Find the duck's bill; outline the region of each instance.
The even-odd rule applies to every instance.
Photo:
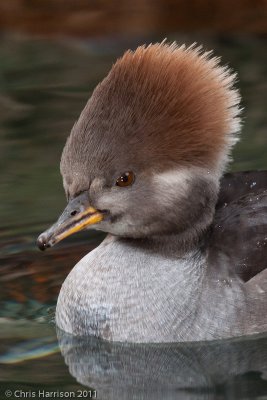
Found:
[[[44,232],[38,237],[37,242],[38,247],[42,250],[46,249],[53,246],[67,237],[90,226],[94,225],[98,223],[103,220],[104,214],[89,205],[87,193],[83,193],[77,197],[69,202],[66,208],[55,224],[51,226],[48,230]]]

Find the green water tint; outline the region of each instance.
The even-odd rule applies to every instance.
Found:
[[[99,385],[106,376],[102,386],[110,393],[114,392],[119,400],[124,397],[114,389],[114,380],[107,382],[113,371],[122,371],[121,366],[142,355],[140,348],[106,345],[96,342],[85,343],[87,347],[83,352],[83,365],[75,364],[69,375],[67,364],[72,362],[72,356],[84,348],[84,343],[61,336],[59,349],[53,319],[53,313],[60,287],[65,277],[76,262],[102,240],[104,236],[92,231],[74,236],[44,254],[39,252],[35,246],[36,236],[56,220],[65,205],[65,199],[59,169],[61,151],[71,128],[97,83],[102,80],[116,59],[128,47],[134,48],[139,44],[163,39],[158,38],[94,40],[79,42],[70,40],[36,40],[2,37],[0,43],[0,275],[1,288],[0,293],[0,399],[5,398],[4,390],[13,390],[77,390],[92,384]],[[223,61],[238,72],[244,110],[244,125],[241,140],[235,149],[231,170],[267,169],[267,114],[266,110],[267,82],[267,39],[248,37],[220,38],[195,34],[190,36],[170,35],[168,39],[189,43],[196,41],[203,44],[206,50],[214,49],[216,55],[222,56]],[[168,381],[154,382],[152,386],[139,378],[138,369],[134,369],[132,381],[144,389],[143,397],[132,385],[136,398],[149,398],[149,393],[153,393],[153,398],[173,399],[256,398],[267,392],[265,376],[262,366],[266,352],[266,339],[255,339],[252,347],[258,343],[260,351],[249,367],[242,370],[236,369],[235,374],[214,376],[211,368],[199,365],[197,352],[185,349],[185,354],[192,368],[188,370],[188,379],[192,379],[192,383],[181,391],[181,387],[168,388]],[[251,347],[251,342],[239,340],[238,351],[241,359]],[[176,374],[178,381],[183,375],[182,363],[179,368],[170,372]],[[221,361],[223,371],[234,361],[230,358]],[[217,355],[218,363],[226,347],[222,344]],[[193,377],[203,375],[203,385]],[[89,376],[78,374],[80,366]],[[154,362],[161,368],[160,359]],[[59,350],[64,354],[65,362]]]

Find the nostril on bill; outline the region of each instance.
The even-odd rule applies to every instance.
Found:
[[[75,211],[74,209],[70,214],[72,215],[70,216],[75,216],[77,213],[76,209]]]

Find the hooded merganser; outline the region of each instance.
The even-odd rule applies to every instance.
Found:
[[[222,175],[229,160],[229,152],[236,142],[240,126],[240,95],[234,87],[235,75],[199,47],[162,43],[137,48],[134,52],[128,51],[115,64],[106,78],[98,85],[75,124],[64,148],[61,160],[61,169],[68,205],[56,224],[38,237],[38,246],[44,250],[73,233],[85,228],[92,227],[108,233],[106,239],[75,266],[62,285],[56,308],[56,323],[62,330],[77,335],[93,335],[113,341],[148,342],[168,342],[206,340],[244,335],[267,331],[267,173],[263,171]]]

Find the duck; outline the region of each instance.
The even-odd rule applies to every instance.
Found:
[[[267,171],[246,171],[235,173],[225,173],[231,158],[231,150],[238,140],[241,128],[240,94],[236,86],[236,75],[216,57],[196,44],[189,46],[164,41],[128,50],[118,59],[102,82],[98,84],[73,127],[63,150],[60,165],[64,188],[68,204],[56,223],[37,238],[37,245],[43,251],[82,229],[94,229],[108,233],[102,243],[78,262],[64,281],[57,300],[55,321],[58,329],[75,336],[94,336],[107,341],[137,343],[164,343],[215,340],[250,335],[267,332]]]

